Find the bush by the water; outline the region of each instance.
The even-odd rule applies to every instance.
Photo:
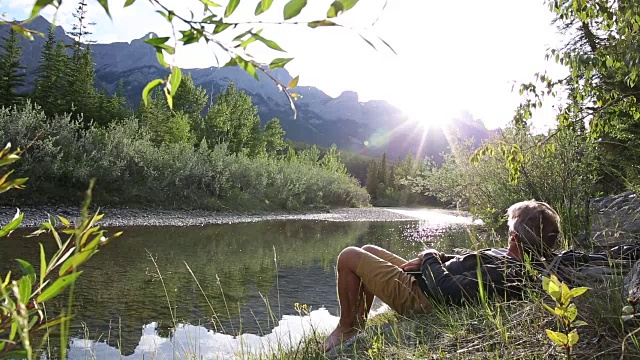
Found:
[[[93,125],[85,127],[81,118],[72,119],[69,115],[46,116],[37,105],[27,103],[22,107],[0,109],[0,142],[26,147],[22,160],[16,168],[17,174],[29,178],[30,186],[28,190],[12,194],[15,198],[3,199],[4,203],[18,199],[23,203],[62,202],[77,204],[91,177],[97,179],[94,198],[97,204],[155,205],[160,206],[242,210],[279,209],[298,209],[311,206],[365,206],[370,198],[357,181],[342,171],[337,171],[326,155],[320,159],[315,148],[299,154],[291,153],[286,156],[266,155],[251,157],[242,153],[232,154],[225,145],[208,146],[205,139],[197,147],[187,143],[168,143],[156,145],[152,142],[150,132],[133,117],[115,122],[104,128]]]

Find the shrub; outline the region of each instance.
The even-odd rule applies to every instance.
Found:
[[[29,145],[17,172],[31,179],[30,191],[21,193],[22,200],[38,203],[45,201],[67,202],[80,200],[84,185],[92,178],[96,177],[95,201],[102,204],[150,205],[193,208],[250,210],[283,209],[300,209],[312,206],[363,206],[368,204],[369,197],[356,180],[347,175],[337,158],[321,159],[312,149],[288,160],[279,157],[263,155],[251,157],[243,153],[231,154],[224,143],[211,149],[204,139],[197,148],[185,140],[156,145],[150,131],[133,117],[112,124],[106,128],[93,126],[83,129],[81,119],[74,120],[69,115],[47,118],[38,106],[27,103],[24,108],[0,109],[0,141]]]

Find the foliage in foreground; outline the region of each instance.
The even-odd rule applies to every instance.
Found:
[[[27,103],[24,108],[0,109],[0,141],[31,145],[16,168],[17,173],[30,178],[30,189],[21,194],[21,200],[39,203],[46,201],[71,202],[78,201],[85,185],[91,178],[96,177],[95,200],[101,204],[122,204],[155,205],[176,207],[243,210],[278,209],[298,209],[311,206],[362,206],[368,204],[369,197],[356,181],[346,174],[335,150],[320,158],[318,149],[312,148],[299,154],[291,152],[285,156],[259,156],[251,158],[244,154],[231,154],[224,144],[210,148],[204,140],[196,148],[187,143],[154,145],[150,133],[133,117],[104,128],[93,126],[85,130],[81,121],[65,116],[46,117],[40,109]]]
[[[72,308],[73,296],[69,295],[67,308],[58,316],[47,314],[47,304],[64,293],[67,288],[72,288],[82,271],[77,270],[113,238],[118,237],[120,233],[115,234],[109,239],[96,223],[104,216],[97,212],[90,216],[88,210],[91,194],[92,182],[87,193],[79,223],[72,225],[66,218],[58,217],[63,229],[59,231],[55,228],[57,222],[56,218],[51,218],[32,234],[51,233],[57,245],[57,251],[49,258],[40,243],[40,267],[35,267],[30,263],[21,259],[16,259],[22,272],[22,276],[14,277],[10,271],[0,279],[0,357],[7,357],[33,359],[35,354],[44,344],[34,344],[35,335],[46,340],[50,332],[55,328],[59,328],[61,333],[60,342],[61,358],[65,358]],[[0,194],[12,189],[22,189],[27,178],[9,179],[12,170],[3,174],[0,180]],[[20,150],[10,152],[10,143],[0,154],[0,167],[9,165],[20,159]],[[12,221],[0,229],[0,238],[9,236],[21,223],[24,215],[19,209]]]

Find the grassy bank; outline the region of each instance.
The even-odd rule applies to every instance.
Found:
[[[333,159],[319,157],[317,151],[310,150],[296,154],[250,156],[243,153],[231,153],[225,144],[208,147],[205,140],[197,146],[182,142],[176,143],[155,144],[148,129],[135,118],[126,119],[106,127],[91,126],[87,128],[80,119],[74,119],[67,115],[48,117],[36,106],[27,104],[22,108],[0,109],[0,142],[26,148],[21,160],[15,167],[16,175],[29,178],[29,188],[2,197],[3,204],[38,205],[53,203],[59,205],[80,203],[84,192],[91,178],[97,178],[93,202],[97,205],[116,205],[246,211],[273,210],[296,210],[314,207],[340,206],[355,207],[368,205],[369,196],[357,181],[342,171]]]
[[[565,351],[550,341],[546,334],[546,329],[557,330],[556,321],[542,305],[543,300],[550,305],[549,300],[540,294],[539,298],[523,301],[500,303],[463,307],[439,307],[429,314],[412,317],[403,317],[391,311],[377,316],[369,320],[365,331],[358,336],[355,341],[325,354],[319,350],[324,334],[317,334],[296,348],[280,354],[271,355],[268,359],[439,359],[443,358],[466,359],[566,359]],[[589,324],[579,328],[580,339],[572,351],[571,359],[611,359],[640,357],[640,347],[636,331],[640,326],[639,322],[623,324],[621,317],[622,303],[619,290],[604,286],[593,289],[576,303],[579,310],[578,318]]]

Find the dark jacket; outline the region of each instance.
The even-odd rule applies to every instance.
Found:
[[[418,276],[418,284],[425,294],[433,300],[440,303],[460,305],[464,302],[471,302],[479,300],[481,293],[477,274],[480,274],[483,292],[487,298],[498,298],[504,300],[520,299],[525,281],[525,272],[524,265],[521,261],[508,256],[503,249],[484,249],[470,254],[453,256],[449,255],[439,256],[433,253],[425,254],[421,267],[422,276]]]

